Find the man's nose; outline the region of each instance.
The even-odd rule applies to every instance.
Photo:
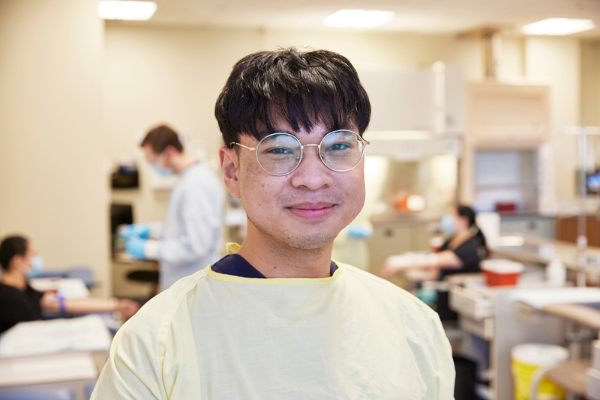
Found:
[[[332,172],[322,161],[319,155],[319,145],[315,144],[306,144],[303,149],[303,156],[300,164],[295,171],[292,172],[291,182],[294,187],[304,187],[310,190],[317,190],[332,184]]]

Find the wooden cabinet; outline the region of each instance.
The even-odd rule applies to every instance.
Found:
[[[557,218],[556,223],[556,240],[565,241],[573,243],[577,243],[578,231],[578,216],[562,216]],[[600,221],[598,217],[593,215],[588,215],[585,217],[586,233],[585,231],[589,246],[600,247]]]

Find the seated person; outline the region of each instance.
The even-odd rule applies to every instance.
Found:
[[[389,277],[406,270],[416,268],[428,268],[435,272],[435,278],[440,281],[444,280],[447,276],[459,273],[475,273],[480,272],[480,262],[489,256],[489,251],[484,234],[476,224],[476,213],[471,207],[464,205],[458,205],[451,214],[444,217],[441,222],[441,230],[447,237],[437,252],[418,256],[408,254],[400,257],[394,257],[394,261],[385,265],[382,271],[383,276]],[[436,308],[442,320],[449,320],[456,319],[456,315],[448,306],[447,291],[439,291]]]
[[[131,300],[103,299],[67,299],[53,292],[41,292],[34,289],[29,285],[28,276],[31,272],[40,268],[41,264],[41,259],[35,255],[35,251],[27,239],[22,236],[9,236],[0,242],[0,265],[3,271],[0,280],[0,334],[20,322],[42,319],[42,311],[55,313],[84,314],[98,312],[118,312],[123,319],[127,319],[137,311],[139,304]]]

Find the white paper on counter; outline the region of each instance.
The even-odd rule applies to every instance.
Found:
[[[0,359],[0,387],[26,385],[54,382],[58,382],[88,379],[96,379],[97,371],[92,355],[89,353],[62,353],[49,355],[28,357]]]
[[[555,288],[549,287],[544,289],[530,290],[520,292],[515,295],[516,299],[534,308],[540,309],[544,306],[562,304],[600,304],[600,288],[580,287],[571,287]]]
[[[21,356],[67,351],[88,350],[108,350],[110,346],[111,336],[101,316],[97,315],[90,315],[82,317],[67,319],[60,319],[26,322],[22,322],[5,332],[0,338],[0,357]]]
[[[30,285],[35,289],[42,292],[51,291],[56,291],[67,299],[80,299],[89,297],[89,291],[82,279],[60,278],[36,278],[30,280]]]

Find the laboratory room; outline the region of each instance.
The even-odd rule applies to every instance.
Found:
[[[449,400],[600,399],[600,1],[596,0],[420,0],[330,1],[205,0],[0,0],[0,400],[161,399],[356,399]]]

